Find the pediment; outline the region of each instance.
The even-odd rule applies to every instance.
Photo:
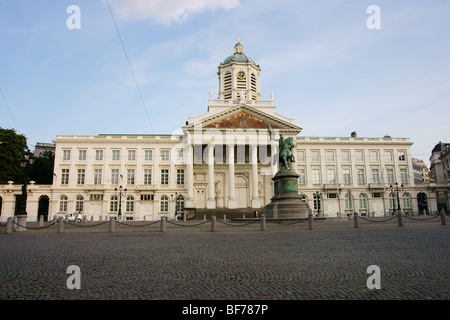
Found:
[[[219,128],[223,129],[228,128],[235,129],[239,128],[246,129],[266,129],[267,125],[266,120],[254,116],[244,111],[239,112],[222,119],[216,121],[210,124],[205,126],[205,128]],[[271,125],[275,129],[279,129],[279,125]]]

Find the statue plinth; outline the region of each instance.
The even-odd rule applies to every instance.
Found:
[[[293,170],[290,169],[286,170],[280,170],[272,179],[274,182],[274,195],[271,200],[271,203],[266,206],[264,214],[268,218],[307,218],[308,214],[312,212],[308,204],[302,201],[302,199],[298,192],[298,179],[299,175]]]

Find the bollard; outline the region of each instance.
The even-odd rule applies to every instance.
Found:
[[[354,212],[354,226],[355,228],[359,228],[358,213],[356,212]]]
[[[160,229],[161,232],[166,232],[166,217],[161,217],[161,221],[159,222],[161,222]]]
[[[441,223],[442,225],[446,225],[446,215],[444,210],[442,208],[440,213],[441,217]]]
[[[6,234],[8,234],[12,232],[12,225],[13,225],[12,221],[13,221],[12,217],[9,217],[7,220],[6,230]]]
[[[223,219],[224,222],[226,222],[226,214],[224,214]]]
[[[313,230],[313,214],[311,213],[308,214],[309,230]]]
[[[64,219],[62,218],[61,217],[58,221],[57,233],[63,233],[64,227]]]
[[[211,218],[211,232],[215,232],[217,231],[216,218],[214,215]]]
[[[206,215],[204,215],[204,219],[203,217],[204,222],[206,222]]]
[[[261,217],[261,231],[266,231],[266,218],[264,214],[262,214]]]
[[[110,225],[109,232],[111,233],[115,232],[115,221],[114,217],[110,217]]]
[[[403,224],[402,213],[400,210],[398,213],[398,225],[399,227],[403,227]]]
[[[18,219],[16,231],[18,232],[22,232],[27,231],[26,226],[27,216],[25,215],[18,215],[17,217]]]
[[[39,227],[43,227],[44,223],[44,217],[42,214],[39,219]]]
[[[16,214],[13,218],[13,230],[16,231],[17,227],[18,220]]]

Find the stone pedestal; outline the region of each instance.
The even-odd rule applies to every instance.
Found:
[[[281,219],[286,218],[308,218],[308,214],[312,212],[308,204],[302,201],[301,197],[298,193],[298,179],[299,175],[293,170],[281,170],[272,179],[274,182],[274,195],[271,200],[271,203],[266,206],[264,214],[268,218],[277,218]]]

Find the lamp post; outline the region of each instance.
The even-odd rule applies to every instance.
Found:
[[[28,149],[20,161],[21,167],[23,168],[24,176],[24,183],[22,187],[22,198],[16,215],[18,219],[19,228],[17,228],[17,231],[25,231],[26,222],[27,216],[26,206],[27,200],[27,186],[31,167],[34,163],[35,156]]]
[[[320,207],[321,203],[320,202],[320,198],[322,194],[323,193],[321,193],[317,191],[313,194],[316,202],[317,210],[318,210],[317,213],[317,217],[320,217]]]
[[[121,214],[121,202],[122,196],[126,197],[127,190],[125,187],[122,192],[122,185],[120,185],[118,190],[118,188],[116,188],[114,189],[115,193],[115,196],[119,196],[119,200],[118,215],[120,218]]]
[[[399,186],[397,181],[395,184],[395,189],[392,184],[391,186],[390,184],[390,188],[391,192],[395,192],[396,193],[397,203],[398,211],[399,213],[401,209],[400,204],[399,196],[399,192],[404,191],[404,187],[402,183],[399,189]],[[394,214],[395,212],[395,204],[394,207]]]

